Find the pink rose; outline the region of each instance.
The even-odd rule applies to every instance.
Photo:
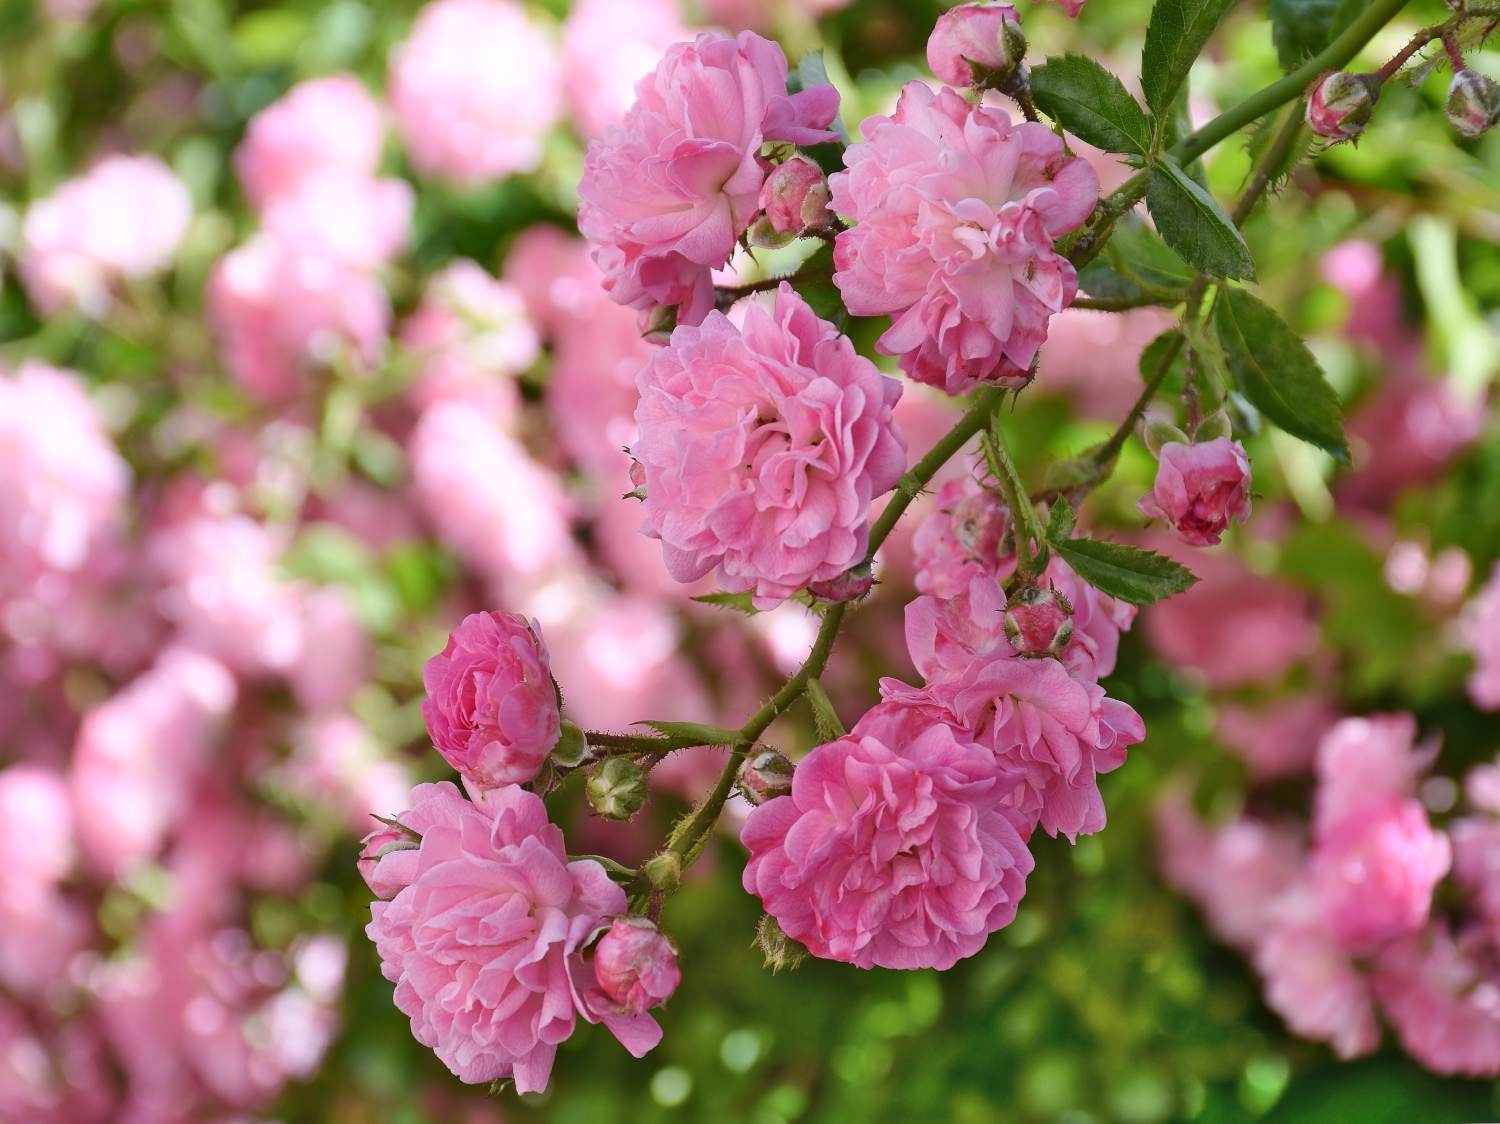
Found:
[[[1002,555],[1002,543],[1009,521],[1009,513],[997,494],[982,487],[971,477],[948,480],[938,491],[936,509],[923,520],[914,535],[913,543],[917,570],[914,584],[920,592],[942,598],[954,597],[967,587],[973,573],[1007,574],[1014,566],[1014,555],[1008,552]]]
[[[1485,588],[1466,608],[1461,629],[1462,638],[1475,658],[1475,666],[1467,681],[1468,693],[1475,706],[1488,711],[1500,710],[1500,565],[1496,565]]]
[[[1453,820],[1448,826],[1448,834],[1452,844],[1454,881],[1468,896],[1474,910],[1488,928],[1493,938],[1500,942],[1500,819],[1492,815],[1469,815]]]
[[[651,73],[670,44],[691,38],[691,33],[681,25],[676,0],[642,0],[624,5],[615,0],[579,0],[570,10],[563,28],[563,85],[580,131],[590,138],[601,135],[609,125],[619,122],[634,101],[637,82]]]
[[[469,615],[453,630],[443,651],[426,662],[422,680],[429,697],[422,702],[422,713],[435,748],[466,779],[483,788],[525,783],[535,776],[561,734],[557,691],[551,677],[547,649],[535,624],[511,614],[489,612]]]
[[[637,1057],[659,1042],[660,1028],[648,1014],[622,1015],[591,1010],[580,1000],[576,980],[588,978],[582,948],[606,917],[626,911],[625,894],[594,861],[568,862],[561,830],[549,823],[540,797],[513,786],[497,790],[482,806],[466,802],[452,785],[443,784],[426,797],[444,806],[422,833],[411,882],[389,901],[372,902],[368,933],[380,955],[384,976],[396,983],[395,1005],[411,1018],[413,1034],[467,1084],[513,1078],[520,1093],[545,1089],[557,1046],[573,1033],[578,1015],[603,1023]]]
[[[1487,416],[1484,401],[1463,397],[1450,382],[1410,370],[1388,380],[1350,415],[1347,428],[1355,470],[1337,488],[1340,499],[1367,506],[1386,507],[1400,492],[1434,482],[1453,459],[1481,434]],[[1381,350],[1388,355],[1393,345],[1386,342]],[[1357,310],[1368,298],[1360,298]]]
[[[847,170],[830,177],[834,210],[853,217],[859,224],[837,236],[835,280],[851,313],[862,316],[893,315],[895,322],[876,344],[883,353],[901,357],[901,368],[915,379],[960,395],[979,385],[1022,386],[1028,382],[1051,315],[1069,305],[1077,292],[1074,267],[1053,250],[1053,240],[1083,223],[1098,199],[1098,179],[1085,160],[1066,157],[1062,141],[1043,124],[1012,124],[1003,111],[970,104],[951,89],[934,92],[919,81],[905,86],[893,117],[870,117],[861,128],[866,140],[847,149]]]
[[[950,86],[967,87],[981,85],[987,76],[983,71],[999,74],[1010,73],[1023,59],[1026,45],[1016,10],[1009,3],[971,3],[957,6],[939,16],[927,41],[926,56],[929,67],[939,80]],[[981,68],[981,74],[975,74],[975,65]]]
[[[693,582],[715,567],[726,590],[753,591],[756,606],[767,609],[809,583],[834,579],[862,559],[867,551],[870,500],[893,487],[905,468],[905,442],[891,420],[901,385],[878,372],[833,326],[819,319],[789,285],[781,286],[772,312],[757,303],[746,311],[743,330],[715,311],[701,327],[678,327],[669,346],[655,353],[637,377],[642,397],[636,415],[640,435],[632,451],[647,472],[642,531],[662,540],[665,566],[678,581]]]
[[[535,169],[540,161],[545,138],[561,111],[560,73],[553,45],[516,0],[436,0],[422,9],[408,39],[394,49],[390,62],[389,95],[397,126],[414,164],[420,173],[473,185]]]
[[[1163,520],[1178,539],[1193,546],[1216,545],[1234,518],[1243,523],[1250,513],[1249,491],[1251,480],[1249,461],[1240,443],[1224,437],[1196,444],[1172,442],[1161,447],[1154,489],[1138,502],[1138,509],[1148,517]]]
[[[1314,826],[1318,834],[1333,829],[1344,820],[1355,817],[1363,808],[1415,796],[1419,779],[1436,757],[1437,743],[1416,744],[1417,723],[1409,713],[1346,718],[1332,725],[1318,745],[1316,767],[1318,782],[1314,807]]]
[[[388,900],[410,885],[417,875],[419,856],[418,845],[425,834],[439,825],[459,829],[471,805],[460,797],[451,782],[418,784],[409,791],[408,810],[386,816],[378,828],[364,837],[361,854],[357,862],[362,876],[379,898]]]
[[[774,799],[751,811],[740,836],[751,854],[742,881],[788,934],[818,956],[864,967],[945,969],[980,950],[989,934],[1011,923],[1034,862],[1004,807],[1008,776],[987,751],[956,736],[953,728],[888,702],[869,711],[848,736],[815,748],[796,768],[791,795]]]
[[[1418,930],[1426,924],[1436,884],[1449,872],[1452,854],[1448,837],[1432,829],[1422,805],[1414,800],[1392,800],[1361,806],[1319,834],[1312,857],[1311,874],[1329,930],[1350,950],[1365,953],[1392,939]]]
[[[1432,925],[1426,933],[1393,943],[1379,956],[1371,984],[1404,1049],[1426,1067],[1438,1073],[1491,1079],[1500,1074],[1500,981],[1492,938],[1477,928],[1452,935],[1445,923]]]
[[[110,156],[29,207],[23,223],[19,274],[39,312],[49,316],[73,306],[90,316],[100,317],[108,311],[113,287],[122,280],[143,278],[168,267],[192,219],[192,201],[186,187],[165,164],[153,157]]]
[[[236,173],[251,205],[262,210],[275,197],[295,192],[304,177],[331,170],[372,178],[379,164],[384,141],[384,127],[379,105],[354,75],[340,74],[299,83],[251,119],[234,158]]]
[[[676,951],[671,942],[653,923],[644,917],[631,915],[614,919],[595,947],[593,959],[594,974],[599,988],[605,998],[622,1014],[637,1015],[666,1001],[676,989],[680,980]]]
[[[678,306],[678,324],[699,324],[715,304],[711,271],[725,264],[755,214],[765,173],[758,160],[762,144],[770,139],[805,144],[835,139],[826,129],[837,112],[837,93],[827,84],[788,96],[786,59],[778,46],[749,31],[734,37],[712,32],[670,47],[654,72],[637,84],[637,99],[621,124],[608,127],[602,140],[590,143],[580,190],[579,226],[605,276],[604,286],[614,301],[645,312],[660,304]]]
[[[1339,1057],[1346,1060],[1371,1053],[1379,1046],[1380,1034],[1368,981],[1337,940],[1316,922],[1275,924],[1257,946],[1253,959],[1264,983],[1266,1003],[1283,1018],[1289,1029],[1299,1036],[1328,1043]]]
[[[345,706],[368,678],[372,654],[370,641],[357,615],[352,595],[341,585],[329,585],[306,591],[300,599],[302,641],[297,655],[287,673],[293,693],[300,706],[313,713],[330,712]]]
[[[954,597],[921,596],[908,603],[905,612],[905,637],[909,655],[917,671],[930,683],[956,680],[961,677],[978,661],[1010,658],[1016,653],[1005,633],[1006,598],[998,580],[975,569],[964,592]]]

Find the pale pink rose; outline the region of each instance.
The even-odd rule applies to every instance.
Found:
[[[1431,1071],[1477,1078],[1493,1078],[1500,1073],[1500,979],[1492,938],[1477,929],[1460,932],[1455,938],[1445,924],[1436,924],[1424,934],[1393,943],[1377,960],[1372,987],[1405,1050]]]
[[[344,355],[357,369],[374,363],[384,350],[390,313],[388,300],[373,274],[326,255],[302,252],[264,234],[221,257],[210,276],[206,296],[207,312],[219,338],[224,363],[244,391],[259,400],[276,401],[294,397],[304,389],[309,373]]]
[[[1255,777],[1265,779],[1307,772],[1313,764],[1320,738],[1338,718],[1337,712],[1324,696],[1315,692],[1276,699],[1258,706],[1226,701],[1216,706],[1216,730],[1218,738],[1242,755]]]
[[[420,707],[437,752],[469,782],[484,788],[525,783],[535,777],[560,735],[559,698],[551,677],[548,651],[536,624],[508,613],[490,612],[469,615],[452,632],[443,651],[427,661],[422,677],[428,695]]]
[[[1416,721],[1409,713],[1345,718],[1328,730],[1319,744],[1316,763],[1318,783],[1313,817],[1315,832],[1330,830],[1365,807],[1415,796],[1419,779],[1438,753],[1435,741],[1418,745]]]
[[[669,346],[655,354],[637,378],[642,397],[636,415],[640,435],[631,452],[646,470],[642,531],[663,541],[663,558],[674,579],[690,583],[716,567],[721,585],[731,591],[753,591],[755,605],[768,609],[810,582],[831,580],[862,560],[867,550],[870,500],[893,487],[905,468],[905,442],[890,418],[901,387],[856,353],[850,340],[817,316],[788,285],[781,286],[773,311],[756,303],[747,310],[742,331],[716,311],[699,327],[678,327]]]
[[[626,911],[625,894],[594,861],[568,862],[561,830],[549,823],[540,797],[513,786],[498,790],[481,806],[464,801],[452,785],[440,785],[440,799],[450,806],[444,820],[424,829],[412,881],[391,900],[372,902],[372,921],[366,929],[381,957],[384,976],[396,983],[395,1005],[411,1018],[413,1034],[466,1083],[484,1083],[510,1077],[522,1093],[545,1089],[558,1044],[571,1035],[578,1015],[604,1024],[637,1057],[658,1043],[661,1029],[648,1014],[625,1016],[591,1010],[579,1000],[576,981],[589,972],[580,952],[603,918]]]
[[[1276,1011],[1296,1035],[1328,1043],[1339,1057],[1347,1060],[1373,1052],[1379,1044],[1380,1033],[1368,982],[1333,935],[1316,922],[1274,924],[1255,949],[1254,962],[1263,980],[1266,1004]]]
[[[19,273],[35,306],[46,316],[74,306],[87,315],[102,316],[109,310],[112,289],[121,281],[145,278],[168,267],[192,219],[192,200],[185,185],[156,157],[110,156],[29,207],[23,223]]]
[[[580,0],[572,8],[564,25],[562,43],[564,89],[574,118],[581,132],[590,137],[601,135],[608,126],[621,120],[634,100],[636,83],[651,73],[670,44],[691,38],[691,34],[680,22],[676,0],[642,0],[626,5],[614,0]]]
[[[423,174],[474,185],[535,169],[540,161],[545,137],[557,120],[561,109],[560,73],[553,44],[516,0],[435,0],[422,9],[408,39],[396,47],[390,60],[389,95],[397,126],[415,167]]]
[[[952,8],[939,16],[927,41],[926,56],[929,68],[940,81],[955,88],[980,85],[984,79],[975,73],[975,65],[989,72],[1008,73],[1021,62],[1025,51],[1025,40],[1020,27],[1020,18],[1014,7],[1007,3],[968,3]]]
[[[1353,952],[1367,952],[1390,940],[1417,931],[1427,923],[1434,887],[1448,872],[1453,855],[1447,836],[1432,829],[1423,806],[1416,800],[1390,800],[1362,805],[1318,834],[1309,873],[1322,905],[1324,919],[1331,933]]]
[[[11,598],[41,593],[37,584],[47,574],[79,574],[109,551],[121,534],[130,486],[130,468],[117,453],[77,374],[28,360],[12,374],[0,373],[0,606]]]
[[[1061,140],[1042,124],[1013,124],[1001,110],[971,105],[949,88],[935,92],[919,81],[905,86],[894,116],[868,118],[861,128],[866,140],[847,149],[845,171],[830,177],[834,210],[858,221],[837,237],[835,280],[852,314],[894,316],[895,322],[876,344],[881,352],[901,357],[901,368],[915,379],[959,395],[979,385],[1023,386],[1028,382],[1051,315],[1064,309],[1077,293],[1074,267],[1053,251],[1053,240],[1083,223],[1098,198],[1098,179],[1085,160],[1066,157]]]
[[[367,883],[381,899],[391,899],[415,880],[419,867],[418,843],[427,832],[441,826],[459,829],[473,806],[459,796],[456,788],[450,782],[416,785],[401,799],[410,806],[404,811],[385,810],[377,828],[365,837],[363,849],[358,864]]]
[[[234,167],[250,205],[261,210],[276,197],[295,192],[304,178],[325,171],[339,171],[362,177],[373,177],[379,163],[384,141],[384,126],[379,105],[357,78],[347,73],[301,82],[250,120],[244,139],[235,152]]]
[[[1500,565],[1496,565],[1485,587],[1465,609],[1461,630],[1463,640],[1475,659],[1475,666],[1467,681],[1468,694],[1475,705],[1484,710],[1500,710]]]
[[[620,1014],[637,1015],[666,1001],[676,989],[680,981],[677,953],[670,940],[647,918],[633,915],[614,918],[594,949],[593,962],[594,976],[603,998]]]
[[[908,652],[917,671],[930,683],[957,680],[977,662],[992,659],[1008,659],[1016,654],[1005,633],[1006,597],[997,579],[976,569],[963,593],[953,597],[922,596],[911,601],[905,608],[905,635]]]
[[[187,804],[193,779],[205,765],[217,727],[235,705],[236,685],[230,673],[220,664],[196,652],[173,647],[162,653],[153,667],[85,716],[75,744],[70,782],[74,822],[84,856],[95,870],[112,875],[154,855]]]
[[[158,597],[162,614],[176,625],[180,636],[190,645],[246,675],[288,674],[302,655],[304,640],[302,590],[280,577],[277,568],[286,544],[284,533],[245,516],[202,517],[154,531],[146,548],[151,564],[166,586]]]
[[[1240,443],[1225,437],[1197,444],[1169,443],[1161,447],[1154,489],[1138,502],[1138,509],[1150,518],[1161,519],[1178,539],[1193,546],[1215,546],[1232,521],[1244,522],[1250,514],[1250,464]]]
[[[471,404],[440,402],[426,408],[410,438],[409,452],[416,500],[441,539],[491,584],[507,587],[524,586],[576,563],[577,553],[569,525],[572,508],[559,477],[535,461],[491,417]]]
[[[330,259],[354,270],[373,271],[393,260],[406,245],[415,198],[411,186],[399,179],[380,179],[339,169],[329,169],[303,176],[293,188],[269,200],[262,214],[262,229],[282,246],[295,248],[298,255]]]
[[[368,680],[372,653],[370,641],[357,615],[354,602],[344,587],[331,585],[306,591],[299,599],[302,638],[297,655],[288,670],[290,685],[299,705],[313,713],[334,711],[346,705],[356,692]]]
[[[637,98],[621,123],[607,128],[603,139],[590,143],[580,193],[579,226],[605,276],[604,286],[615,302],[646,312],[658,305],[678,306],[678,324],[699,324],[715,303],[711,271],[726,264],[755,213],[765,173],[757,159],[765,140],[803,144],[835,139],[826,129],[837,112],[838,97],[832,86],[822,85],[788,96],[787,62],[779,46],[748,31],[734,37],[712,32],[670,47],[654,71],[637,85]]]
[[[1303,845],[1296,831],[1290,827],[1242,816],[1214,826],[1200,822],[1184,792],[1174,788],[1168,792],[1157,806],[1155,819],[1160,867],[1167,881],[1201,907],[1210,928],[1224,941],[1246,951],[1252,950],[1271,927],[1275,902],[1297,879],[1303,863]]]
[[[868,967],[945,969],[980,950],[989,935],[1011,923],[1034,863],[1004,804],[1011,778],[988,751],[956,736],[954,729],[890,701],[869,711],[846,737],[817,747],[797,765],[791,792],[753,809],[740,835],[751,856],[742,878],[746,891],[757,896],[787,934],[817,956]]]

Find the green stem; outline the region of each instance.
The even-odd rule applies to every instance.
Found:
[[[1011,458],[1003,432],[998,424],[993,424],[984,436],[984,451],[1013,520],[1018,574],[1024,579],[1036,577],[1044,566],[1046,536],[1030,497]]]
[[[1182,295],[1162,291],[1145,293],[1135,297],[1105,298],[1077,297],[1069,308],[1087,309],[1111,312],[1118,312],[1153,306],[1170,306],[1181,302]]]
[[[585,736],[591,748],[619,751],[614,753],[606,752],[602,756],[616,756],[629,753],[654,754],[665,754],[679,749],[694,748],[704,744],[703,740],[659,735],[644,735],[622,734],[599,731],[586,731]]]
[[[1186,340],[1180,332],[1165,351],[1130,411],[1108,440],[1093,454],[1094,463],[1102,470],[1112,463],[1169,373],[1172,365]]]

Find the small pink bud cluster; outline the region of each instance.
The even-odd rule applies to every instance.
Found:
[[[1352,140],[1361,134],[1371,117],[1380,92],[1380,81],[1377,75],[1335,71],[1324,75],[1316,85],[1306,107],[1306,121],[1313,132],[1322,137],[1337,141]]]

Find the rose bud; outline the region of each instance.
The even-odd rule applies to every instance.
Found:
[[[754,807],[776,798],[790,793],[794,766],[784,755],[773,750],[765,750],[748,759],[742,767],[739,777],[739,789],[744,799]]]
[[[1005,635],[1020,656],[1042,657],[1056,655],[1066,647],[1073,635],[1072,606],[1064,596],[1053,590],[1032,586],[1021,591],[1007,607],[1004,622]]]
[[[672,995],[680,981],[677,953],[670,940],[647,918],[640,916],[615,917],[595,948],[593,963],[595,977],[600,989],[618,1008],[621,1014],[637,1015],[664,1002]]]
[[[1335,141],[1350,140],[1360,135],[1371,116],[1380,91],[1380,80],[1374,75],[1334,71],[1326,74],[1319,80],[1307,104],[1306,115],[1307,125],[1318,135]]]
[[[1247,456],[1240,443],[1223,437],[1195,444],[1168,443],[1161,448],[1158,472],[1153,490],[1138,502],[1138,509],[1147,516],[1165,521],[1177,539],[1194,546],[1216,545],[1233,518],[1242,522],[1249,516],[1251,472]]]
[[[551,753],[551,759],[554,765],[561,768],[576,768],[588,759],[591,750],[585,732],[572,722],[564,721],[561,724],[561,734]]]
[[[590,772],[585,789],[588,802],[597,814],[607,819],[618,820],[629,820],[642,808],[647,795],[645,771],[631,759],[624,757],[613,757],[603,761]]]
[[[822,170],[816,163],[804,156],[794,155],[775,168],[765,180],[759,196],[759,203],[773,231],[782,234],[793,234],[824,229],[829,226],[832,216],[829,210],[830,196],[829,186]]]
[[[1458,133],[1466,138],[1477,138],[1495,125],[1500,115],[1500,86],[1487,77],[1466,68],[1456,72],[1450,84],[1446,112],[1448,119]]]
[[[468,615],[451,634],[444,650],[427,662],[422,677],[428,696],[420,708],[436,751],[468,781],[483,790],[533,780],[560,736],[560,719],[557,690],[551,677],[547,649],[536,626],[522,617],[500,612],[486,612]]]
[[[382,821],[382,826],[364,837],[357,861],[358,869],[369,887],[379,899],[386,900],[392,898],[411,881],[411,865],[403,861],[392,863],[382,861],[388,856],[400,851],[416,851],[420,844],[420,836],[395,821]]]
[[[1026,42],[1017,11],[1008,3],[972,3],[953,8],[939,17],[927,42],[927,58],[930,69],[944,83],[957,87],[991,86],[1012,74],[1025,56]]]
[[[823,600],[835,602],[844,602],[856,600],[865,596],[873,586],[874,582],[872,571],[868,565],[862,564],[849,570],[829,581],[811,583],[808,587],[809,592],[815,597]]]

